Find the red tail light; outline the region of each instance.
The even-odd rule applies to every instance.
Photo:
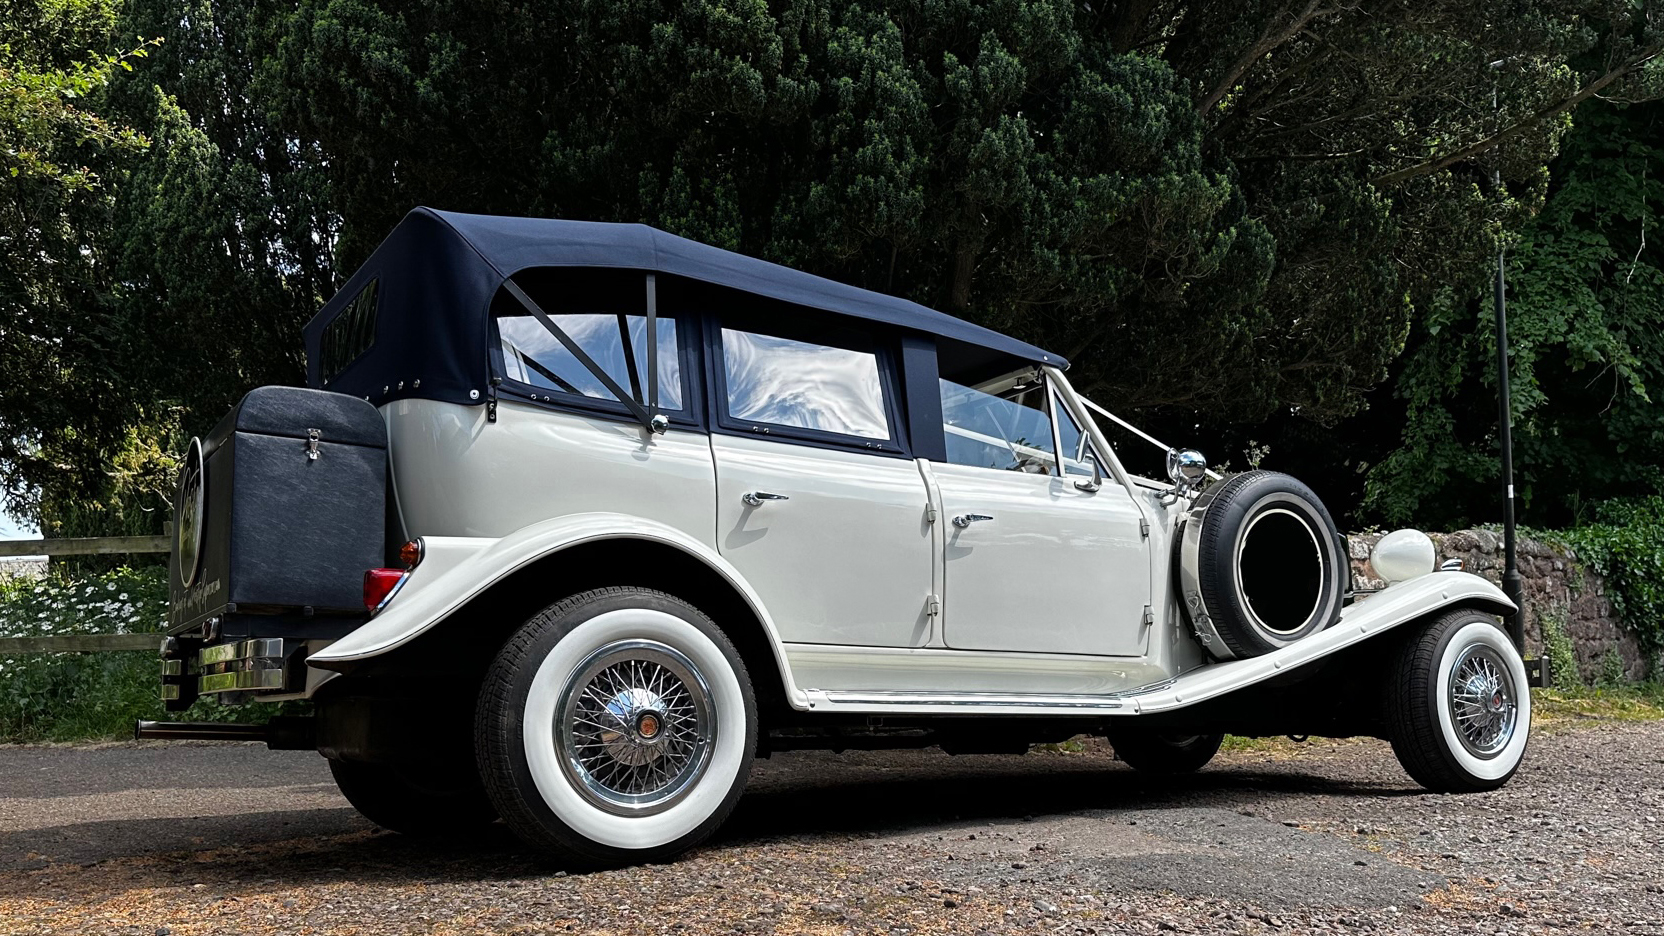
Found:
[[[391,597],[406,574],[406,569],[378,568],[365,571],[363,583],[363,600],[367,611],[375,612]]]

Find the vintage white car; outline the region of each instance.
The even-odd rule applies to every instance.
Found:
[[[1523,661],[1497,620],[1516,608],[1482,577],[1435,570],[1432,543],[1412,531],[1385,540],[1373,564],[1391,586],[1353,603],[1346,542],[1313,492],[1289,476],[1259,470],[1216,479],[1195,452],[1170,452],[1166,481],[1129,475],[1114,445],[1126,425],[1073,392],[1060,356],[924,307],[633,225],[411,212],[305,331],[310,388],[260,387],[190,450],[180,484],[162,694],[176,710],[205,694],[227,701],[310,698],[314,715],[243,726],[142,722],[140,737],[245,737],[323,753],[350,802],[383,827],[431,835],[496,820],[574,865],[661,859],[697,844],[726,818],[745,786],[753,758],[785,750],[939,746],[952,753],[1011,752],[1085,733],[1105,736],[1131,767],[1158,773],[1198,770],[1226,733],[1385,737],[1422,786],[1452,792],[1495,789],[1516,771],[1527,743],[1531,704]]]

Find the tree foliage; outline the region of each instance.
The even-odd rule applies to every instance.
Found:
[[[1595,500],[1657,491],[1664,480],[1664,400],[1654,399],[1664,388],[1664,236],[1656,220],[1664,214],[1664,104],[1586,107],[1554,168],[1554,181],[1545,206],[1508,257],[1509,329],[1518,488],[1525,517],[1538,525],[1564,525],[1583,517],[1585,506]],[[1429,306],[1396,384],[1408,407],[1402,445],[1375,467],[1370,476],[1370,503],[1392,522],[1464,523],[1474,519],[1473,506],[1494,502],[1499,470],[1496,439],[1495,334],[1490,295],[1452,289]]]
[[[114,72],[129,70],[150,51],[147,43],[113,54],[115,5],[97,0],[58,3],[0,0],[0,465],[6,466],[3,489],[11,506],[38,504],[45,491],[64,490],[83,495],[110,487],[101,476],[101,462],[143,417],[122,398],[129,383],[116,358],[124,337],[111,317],[114,284],[108,273],[112,205],[122,165],[146,152],[148,140],[127,122],[103,114],[104,88]]]
[[[1511,0],[1507,3],[1214,0],[865,0],[510,2],[304,0],[282,5],[132,0],[96,34],[39,33],[71,60],[83,45],[112,55],[120,36],[161,37],[157,52],[103,95],[113,116],[149,136],[150,148],[125,157],[96,218],[73,228],[98,244],[97,289],[50,314],[99,334],[78,361],[122,400],[110,413],[47,413],[48,390],[21,389],[0,407],[0,428],[23,440],[49,423],[84,441],[76,465],[101,464],[171,425],[196,433],[248,386],[299,377],[299,326],[411,206],[650,223],[677,233],[913,299],[1019,335],[1072,357],[1074,382],[1104,403],[1184,423],[1290,417],[1323,426],[1355,413],[1401,351],[1418,315],[1471,283],[1503,230],[1521,226],[1545,195],[1548,165],[1577,105],[1595,94],[1646,96],[1657,82],[1661,23],[1653,1]],[[14,446],[0,460],[16,491],[56,484],[36,449]],[[98,498],[84,470],[41,505]]]

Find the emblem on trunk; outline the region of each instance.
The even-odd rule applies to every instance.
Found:
[[[192,438],[181,472],[176,503],[175,534],[175,547],[178,557],[180,582],[187,588],[194,583],[200,564],[205,514],[205,468],[200,438]]]

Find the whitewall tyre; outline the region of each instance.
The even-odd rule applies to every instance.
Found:
[[[529,843],[579,866],[609,866],[665,859],[693,847],[714,831],[730,813],[747,783],[758,730],[756,703],[748,674],[731,642],[704,613],[676,597],[644,587],[613,587],[581,593],[549,607],[526,623],[499,653],[483,684],[476,715],[476,746],[484,785],[505,822]]]
[[[1523,660],[1494,616],[1469,608],[1445,613],[1424,626],[1399,652],[1387,702],[1387,726],[1396,756],[1412,778],[1429,790],[1453,793],[1479,792],[1500,788],[1513,776],[1523,759],[1530,733],[1531,699]]]

